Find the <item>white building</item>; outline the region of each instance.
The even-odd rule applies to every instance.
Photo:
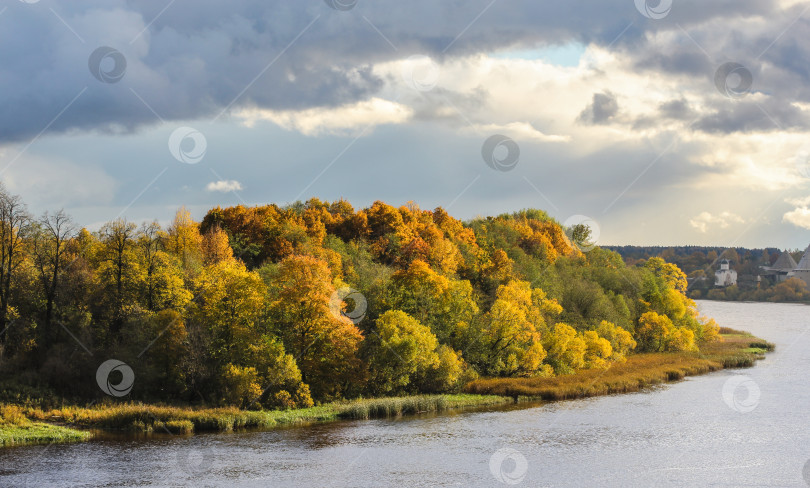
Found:
[[[737,284],[737,272],[730,268],[730,263],[727,259],[723,259],[720,263],[720,268],[715,274],[715,286],[720,286],[725,287]],[[810,270],[807,271],[810,273]]]

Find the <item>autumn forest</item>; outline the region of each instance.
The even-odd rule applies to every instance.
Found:
[[[113,358],[128,365],[136,376],[127,400],[248,408],[295,408],[344,398],[454,392],[478,377],[547,377],[606,367],[638,352],[689,351],[718,337],[715,321],[698,317],[694,303],[685,296],[686,276],[675,266],[655,257],[629,268],[617,253],[589,246],[587,228],[565,229],[540,209],[461,222],[442,209],[423,210],[413,203],[398,208],[379,201],[365,209],[355,209],[347,201],[323,202],[315,199],[286,206],[213,208],[198,223],[182,208],[169,226],[115,220],[90,233],[63,212],[30,215],[21,199],[4,191],[0,195],[0,401],[20,402],[27,396],[52,396],[86,402],[106,398],[94,380],[100,363]]]

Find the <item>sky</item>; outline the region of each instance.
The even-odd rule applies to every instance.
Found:
[[[182,204],[198,219],[214,206],[285,204],[314,197],[329,201],[345,198],[359,209],[379,200],[398,206],[413,201],[425,210],[442,206],[461,220],[539,207],[563,224],[588,223],[600,244],[691,245],[804,248],[810,243],[810,42],[810,2],[790,0],[440,0],[300,0],[296,1],[116,0],[2,0],[0,14],[0,180],[10,192],[20,195],[35,215],[64,208],[80,225],[95,229],[116,218],[167,223]]]

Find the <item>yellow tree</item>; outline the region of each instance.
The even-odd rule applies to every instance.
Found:
[[[174,219],[167,232],[166,245],[167,250],[178,257],[186,270],[195,268],[201,261],[201,252],[202,237],[199,231],[199,224],[193,220],[190,213],[185,207],[181,207],[177,212]]]
[[[368,351],[370,358],[369,363],[371,375],[369,384],[376,394],[405,393],[417,375],[425,375],[427,371],[438,366],[439,358],[436,352],[438,341],[429,328],[404,312],[397,310],[389,310],[377,319],[374,331],[366,340],[369,344]]]
[[[217,226],[211,228],[202,236],[201,247],[203,261],[206,265],[220,262],[233,258],[233,251],[230,245],[227,233]]]
[[[229,362],[240,363],[245,361],[248,347],[256,337],[263,307],[266,288],[258,274],[247,270],[242,262],[234,260],[209,265],[204,267],[197,280],[198,297],[196,315],[200,322],[207,325],[211,329],[213,338],[212,352],[221,364]]]
[[[135,249],[136,225],[123,219],[117,219],[102,226],[99,232],[101,244],[96,248],[98,261],[97,276],[101,290],[102,302],[106,303],[109,310],[110,322],[110,338],[113,342],[119,339],[122,325],[129,309],[136,303],[135,297],[138,283],[140,279],[141,270]]]
[[[543,340],[548,353],[547,361],[554,369],[557,374],[567,374],[584,367],[585,363],[586,343],[577,333],[575,329],[564,323],[557,323]]]
[[[629,352],[636,348],[637,343],[633,338],[631,333],[620,327],[610,322],[603,320],[597,329],[598,335],[608,340],[612,349],[612,359],[622,361]]]
[[[643,314],[639,319],[639,323],[636,329],[636,335],[639,350],[647,352],[662,352],[668,350],[669,346],[668,342],[674,328],[672,321],[665,315],[660,315],[655,312],[651,311]]]
[[[346,317],[333,311],[332,302],[337,299],[329,268],[324,261],[308,256],[293,255],[282,260],[268,279],[270,284],[268,314],[275,331],[283,342],[285,347],[296,359],[301,370],[303,381],[310,385],[315,396],[319,398],[336,397],[356,387],[364,380],[361,363],[356,354],[363,338],[358,328]]]
[[[513,281],[498,288],[495,301],[484,319],[485,323],[482,333],[482,341],[485,346],[485,357],[481,366],[488,374],[504,376],[516,375],[529,376],[547,372],[543,370],[542,365],[547,353],[542,343],[543,335],[546,331],[546,316],[559,312],[559,306],[554,300],[548,300],[542,290],[532,288],[528,282]]]
[[[599,336],[597,332],[593,331],[585,331],[582,335],[583,342],[585,342],[586,350],[584,358],[586,368],[604,368],[608,366],[607,361],[613,354],[613,350],[610,342],[606,339]]]
[[[257,273],[248,271],[242,262],[232,259],[208,265],[201,272],[197,280],[198,300],[192,316],[195,321],[204,325],[209,329],[211,338],[210,353],[219,375],[220,398],[228,403],[243,406],[253,405],[260,401],[267,405],[279,406],[277,400],[284,399],[283,406],[311,406],[308,388],[302,382],[301,374],[293,357],[286,353],[283,347],[263,324],[266,286]],[[263,391],[267,397],[260,398]]]
[[[396,272],[392,277],[389,308],[404,311],[423,324],[428,325],[439,341],[460,350],[465,344],[460,343],[461,335],[477,312],[478,308],[473,297],[472,286],[469,281],[452,279],[438,274],[424,261],[416,260],[407,269]]]

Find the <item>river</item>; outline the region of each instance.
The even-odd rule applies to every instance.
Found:
[[[747,330],[778,345],[776,351],[751,369],[716,372],[637,393],[514,408],[422,416],[391,420],[351,421],[259,432],[171,437],[104,439],[81,444],[22,447],[0,451],[0,485],[41,487],[200,486],[230,487],[429,486],[640,486],[644,487],[745,486],[810,486],[810,420],[810,308],[802,305],[750,303],[700,302],[700,310],[725,326]]]

